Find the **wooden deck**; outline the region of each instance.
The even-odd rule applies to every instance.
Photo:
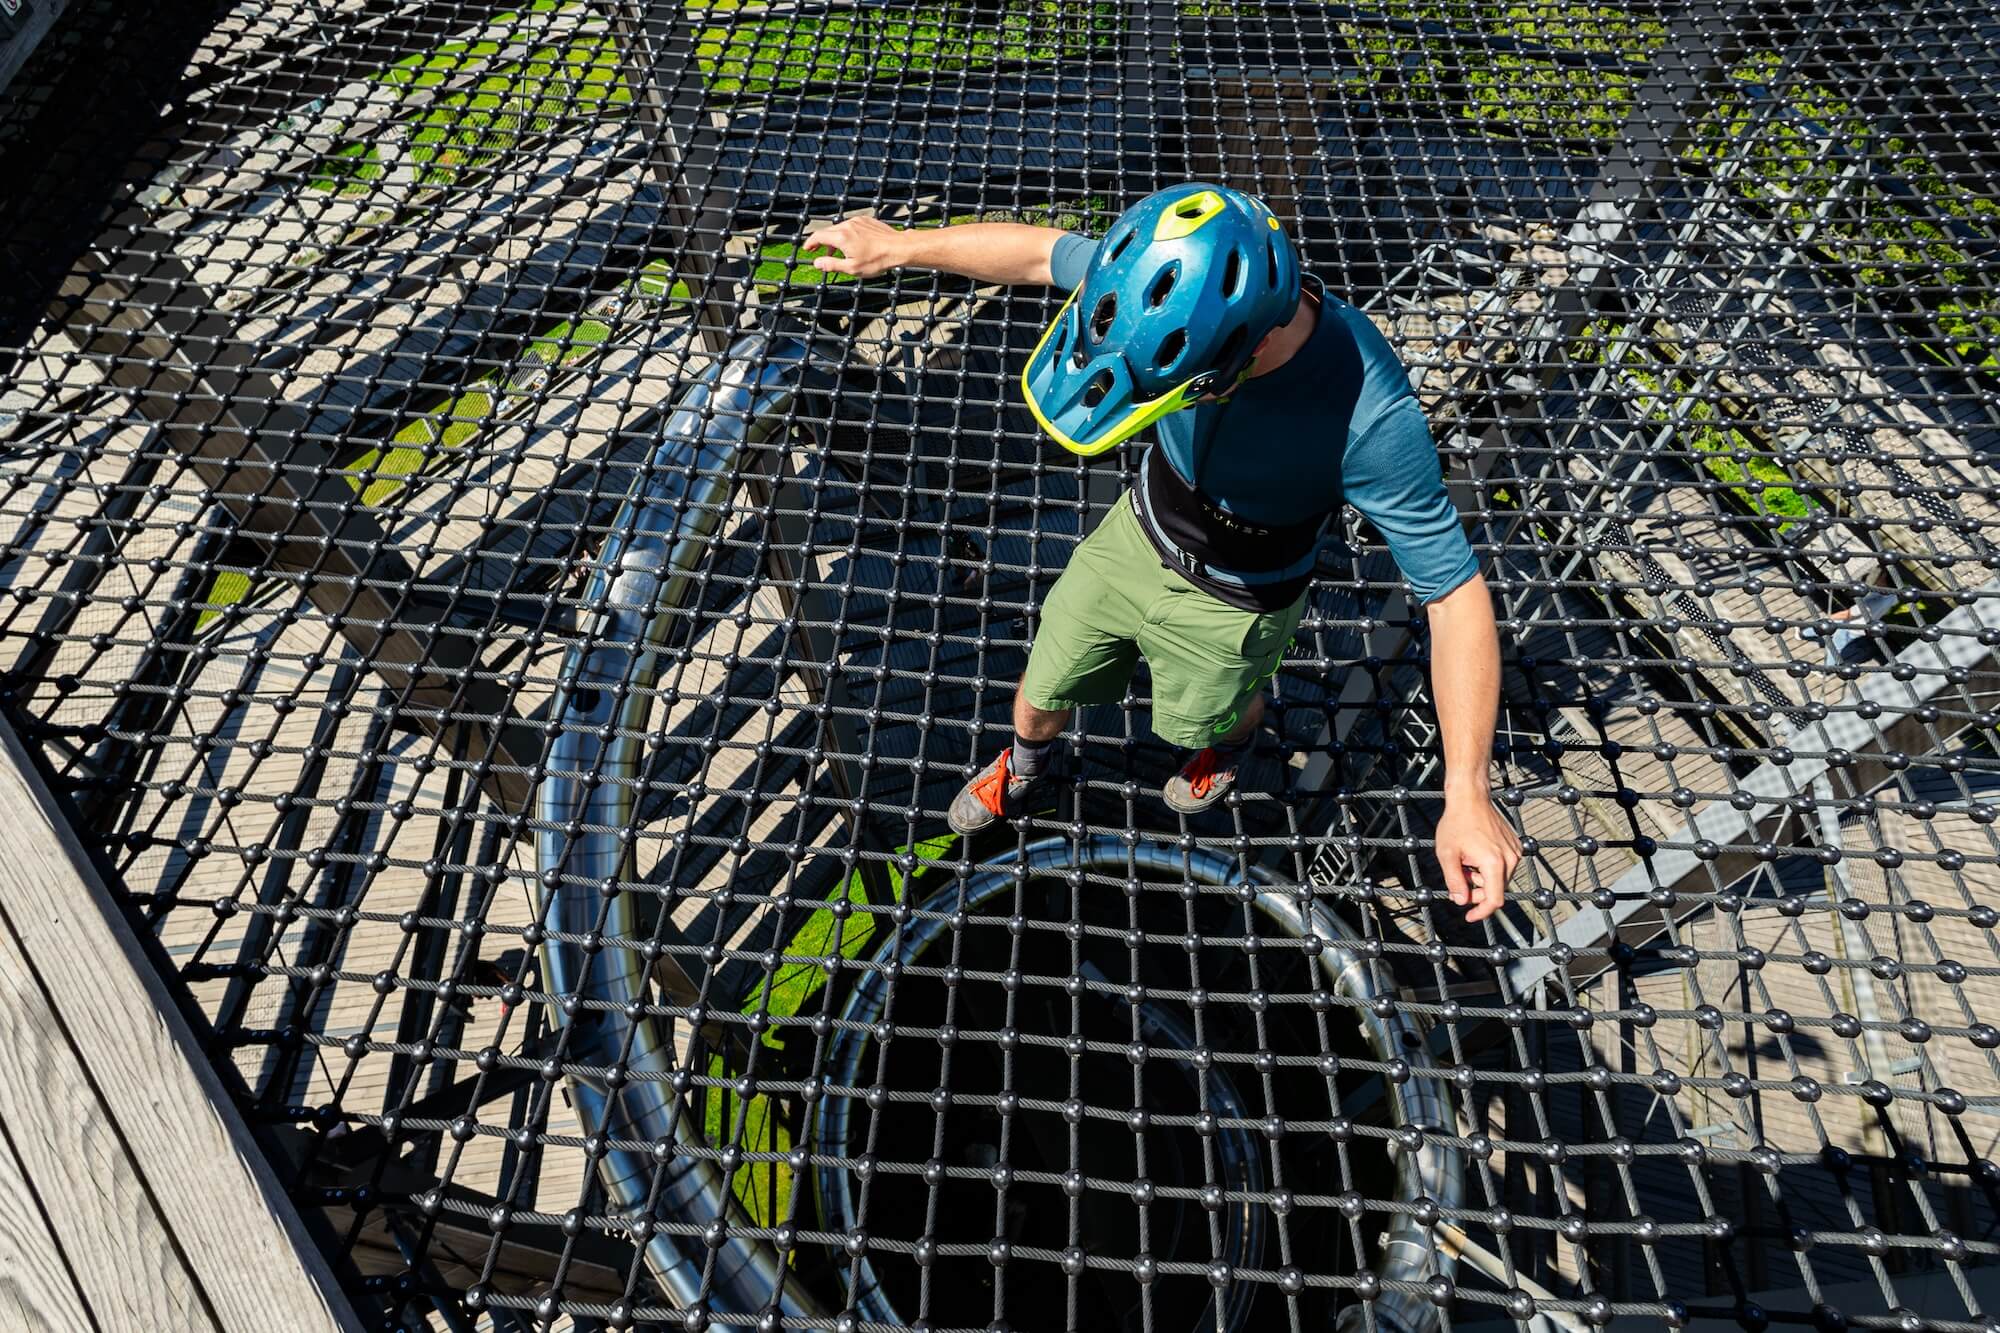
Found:
[[[0,1326],[12,1330],[336,1330],[361,1326],[154,970],[10,731],[0,725],[0,806],[8,830],[0,860]]]

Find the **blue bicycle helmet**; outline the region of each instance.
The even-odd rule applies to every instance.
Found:
[[[1253,197],[1225,186],[1191,183],[1153,193],[1119,216],[1098,246],[1082,284],[1064,305],[1031,356],[1021,378],[1027,404],[1039,423],[1064,447],[1085,457],[1103,453],[1169,413],[1241,382],[1264,335],[1292,319],[1301,296],[1300,268],[1295,251],[1268,207]]]

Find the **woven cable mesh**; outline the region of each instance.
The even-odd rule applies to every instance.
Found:
[[[1447,1329],[1679,1325],[1990,1328],[2000,1041],[1995,464],[2000,441],[2000,23],[1984,5],[1240,3],[1122,0],[752,4],[279,0],[150,8],[71,0],[0,101],[4,707],[197,1016],[208,1051],[361,1307],[384,1328]],[[1503,914],[1471,927],[1444,894],[1432,847],[1443,787],[1426,627],[1377,535],[1352,513],[1323,559],[1238,795],[1186,820],[1158,799],[1180,756],[1149,731],[1150,678],[1076,718],[1069,775],[1045,808],[972,839],[945,830],[950,795],[1000,745],[1039,609],[1072,550],[1134,477],[1143,442],[1087,464],[1048,446],[1018,398],[1019,369],[1062,296],[907,269],[863,283],[818,272],[799,248],[816,225],[863,211],[912,227],[1005,218],[1093,233],[1147,191],[1185,179],[1224,180],[1268,199],[1330,290],[1374,318],[1408,364],[1500,612],[1506,666],[1492,785],[1529,852]]]

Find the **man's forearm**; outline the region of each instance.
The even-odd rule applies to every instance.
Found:
[[[963,275],[979,282],[1009,284],[1048,283],[1052,281],[1050,263],[1057,239],[1065,233],[1058,229],[1017,223],[968,223],[945,227],[911,229],[901,233],[902,264]]]
[[[1462,797],[1487,798],[1490,789],[1489,766],[1498,706],[1500,663],[1498,635],[1489,592],[1482,578],[1476,577],[1430,605],[1428,612],[1431,631],[1433,688],[1445,759],[1445,790],[1448,801]]]

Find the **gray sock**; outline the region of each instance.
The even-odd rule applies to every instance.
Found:
[[[1038,744],[1021,738],[1017,734],[1013,742],[1009,765],[1012,775],[1026,780],[1043,775],[1056,756],[1060,745],[1060,738],[1052,738]]]

